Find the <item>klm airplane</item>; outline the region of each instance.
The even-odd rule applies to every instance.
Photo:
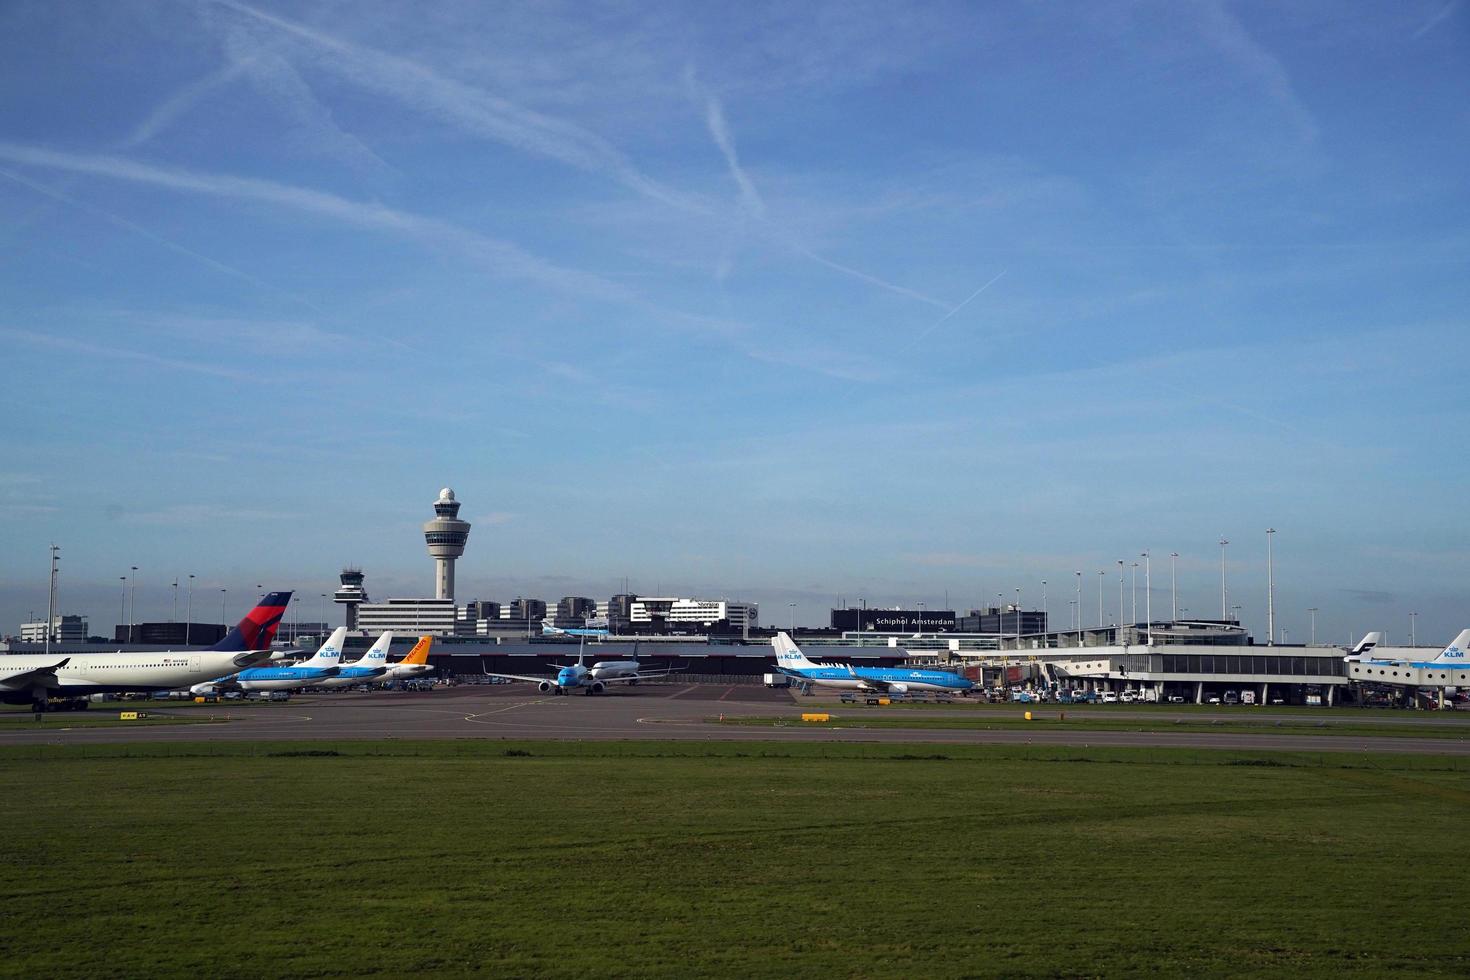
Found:
[[[229,686],[229,681],[246,691],[289,690],[313,685],[334,676],[339,672],[341,654],[347,630],[342,626],[333,632],[312,658],[298,665],[261,667],[245,670],[224,682],[216,682],[222,686]],[[210,693],[196,688],[194,693]]]
[[[610,684],[619,683],[635,684],[639,681],[667,678],[669,670],[645,672],[637,661],[620,661],[600,662],[590,668],[585,665],[585,644],[580,649],[576,664],[558,667],[558,672],[554,680],[542,677],[493,673],[486,675],[513,681],[534,683],[542,694],[566,695],[580,689],[586,695],[602,694]]]
[[[335,675],[320,681],[315,685],[325,688],[346,687],[382,679],[387,671],[386,656],[394,636],[393,631],[385,631],[361,659],[349,665],[341,667]]]
[[[950,672],[901,668],[855,667],[851,665],[821,664],[810,662],[785,632],[779,632],[772,640],[779,672],[821,686],[883,694],[902,695],[913,692],[968,692],[975,686],[971,680]]]
[[[553,625],[548,618],[542,621],[543,635],[551,635],[589,637],[604,637],[609,635],[608,621],[606,618],[586,620],[585,628],[560,628]]]
[[[1393,649],[1382,646],[1383,633],[1375,632],[1367,634],[1344,659],[1349,665],[1349,677],[1388,684],[1414,686],[1463,687],[1470,679],[1470,628],[1460,632],[1437,656],[1430,660],[1396,659],[1374,656],[1375,649]]]

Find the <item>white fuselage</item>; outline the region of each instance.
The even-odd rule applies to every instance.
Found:
[[[432,665],[426,663],[422,664],[407,664],[399,662],[388,666],[386,673],[377,679],[382,682],[394,680],[405,680],[428,675],[432,673],[433,669]]]
[[[593,665],[588,672],[593,679],[604,681],[616,680],[621,678],[639,675],[641,664],[637,661],[603,661]]]
[[[228,675],[266,659],[269,651],[252,652],[174,651],[82,654],[25,654],[0,656],[0,692],[44,691],[48,694],[77,696],[114,691],[142,691],[180,689]],[[63,663],[54,673],[38,675],[33,672]]]

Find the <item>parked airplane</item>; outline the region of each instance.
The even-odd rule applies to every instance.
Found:
[[[432,674],[433,667],[429,665],[427,659],[433,639],[432,635],[426,635],[421,637],[403,660],[388,665],[386,673],[379,679],[384,682],[396,680],[407,680]]]
[[[340,659],[347,631],[345,627],[340,627],[332,633],[311,658],[301,663],[288,666],[261,666],[242,671],[235,676],[210,685],[202,685],[191,690],[198,694],[206,694],[223,687],[236,686],[246,691],[262,691],[291,690],[316,684],[336,675],[340,668]]]
[[[1408,670],[1460,672],[1458,678],[1451,676],[1439,678],[1443,680],[1467,680],[1465,672],[1470,669],[1470,634],[1470,629],[1463,630],[1434,659],[1424,660],[1376,658],[1370,655],[1372,650],[1381,643],[1382,633],[1368,633],[1344,659],[1350,664],[1381,668],[1392,667],[1405,669],[1403,683],[1410,683]],[[1377,680],[1386,675],[1373,675],[1372,679]],[[1354,677],[1360,672],[1354,670]]]
[[[598,619],[587,619],[585,628],[560,628],[553,625],[549,619],[542,621],[543,635],[560,635],[586,637],[600,637],[609,635],[608,621],[605,617]]]
[[[275,591],[263,597],[257,606],[220,641],[207,650],[197,650],[54,655],[21,654],[0,657],[0,699],[9,704],[31,703],[34,711],[47,711],[50,698],[68,698],[67,708],[85,708],[85,697],[94,693],[146,692],[179,688],[217,677],[266,660],[270,653],[270,646],[292,593]]]
[[[339,671],[334,675],[318,682],[314,685],[326,688],[337,688],[351,686],[362,683],[379,681],[387,672],[386,657],[394,635],[392,631],[386,631],[379,637],[362,658],[352,664],[341,666]]]
[[[843,689],[902,695],[912,692],[967,692],[975,687],[973,681],[951,672],[900,668],[856,667],[849,664],[821,664],[811,662],[784,631],[772,638],[778,669],[783,674],[818,685]]]
[[[1384,635],[1381,631],[1368,632],[1349,652],[1349,656],[1343,658],[1349,662],[1359,662],[1372,659],[1368,655],[1374,647],[1383,643]]]
[[[668,672],[643,673],[637,661],[600,662],[591,668],[585,666],[585,646],[579,653],[576,665],[561,666],[554,680],[543,677],[490,673],[486,676],[506,678],[507,680],[535,683],[541,693],[568,694],[581,688],[587,695],[602,694],[608,684],[617,683],[635,684],[639,681],[666,677]],[[599,667],[603,672],[598,674]]]

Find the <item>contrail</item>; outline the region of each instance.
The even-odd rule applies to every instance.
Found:
[[[936,329],[954,316],[1006,274],[1008,270],[1003,269],[964,300],[910,341],[904,350],[916,345],[923,340]]]

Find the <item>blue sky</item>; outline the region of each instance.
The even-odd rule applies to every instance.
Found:
[[[440,485],[454,486],[475,529],[459,569],[459,599],[642,591],[756,598],[767,622],[821,622],[836,599],[966,608],[1019,588],[1065,622],[1070,580],[1083,569],[1085,621],[1096,618],[1097,570],[1116,608],[1116,560],[1177,551],[1180,605],[1218,616],[1218,538],[1228,536],[1233,600],[1259,634],[1265,619],[1265,527],[1275,526],[1279,622],[1300,640],[1315,605],[1320,639],[1383,629],[1403,639],[1413,610],[1423,643],[1470,625],[1470,535],[1465,518],[1470,432],[1463,381],[1470,345],[1470,5],[1462,2],[790,4],[108,2],[82,6],[20,1],[0,6],[0,418],[0,631],[45,606],[46,545],[62,545],[62,606],[107,627],[118,617],[118,576],[139,565],[138,619],[168,617],[175,576],[243,598],[258,584],[301,591],[309,616],[345,561],[363,565],[373,596],[422,594],[433,583],[419,528]],[[1167,557],[1159,558],[1154,599],[1168,605]]]

